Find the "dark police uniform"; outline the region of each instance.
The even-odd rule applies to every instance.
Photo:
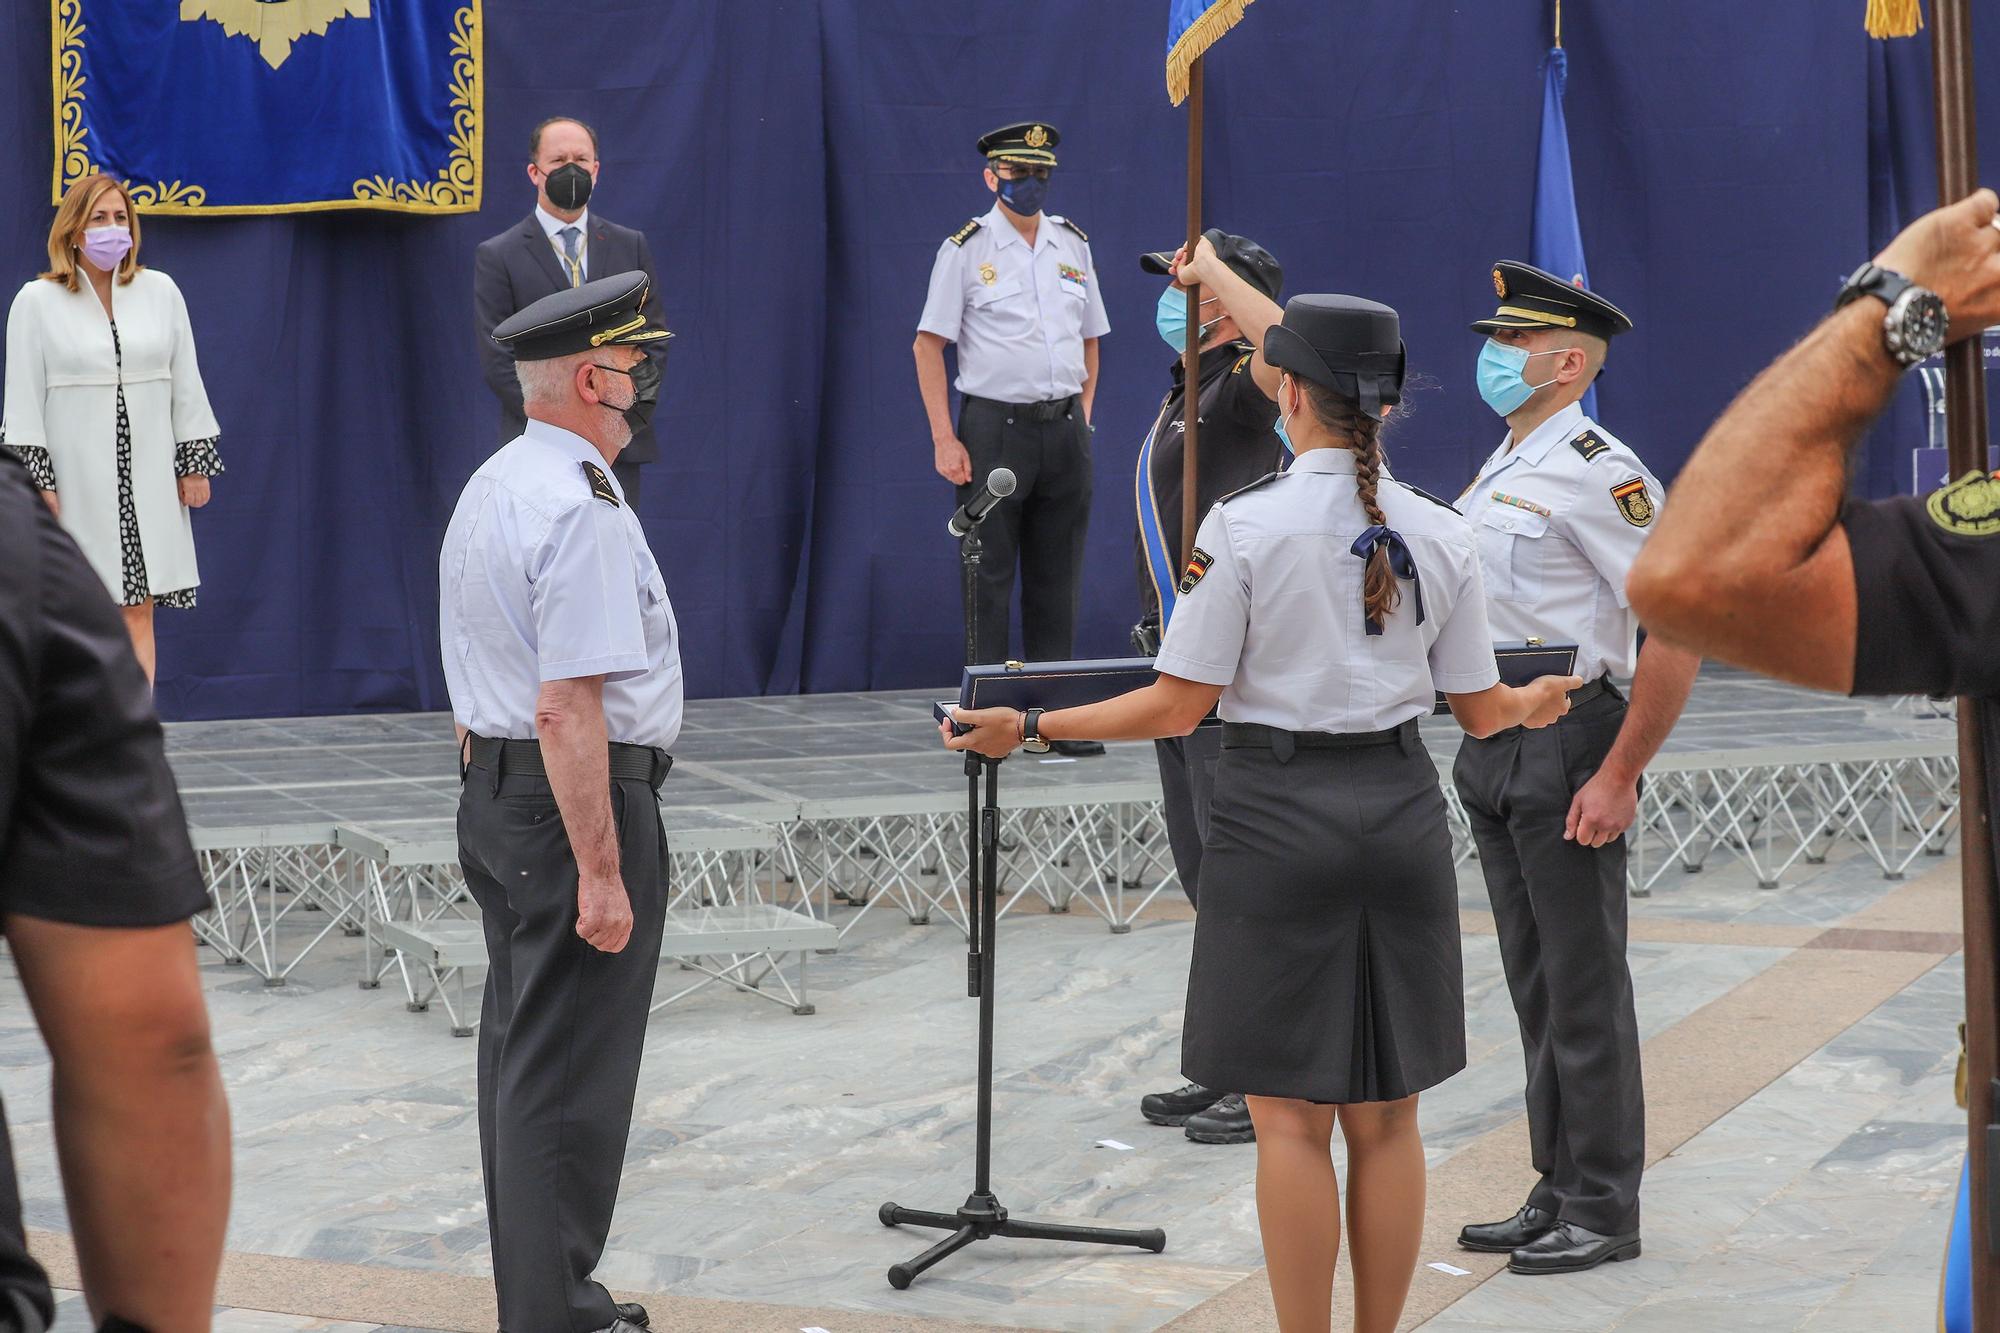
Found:
[[[1090,427],[1083,410],[1084,342],[1108,333],[1109,325],[1086,234],[1075,223],[1059,215],[1043,214],[1031,248],[996,202],[990,212],[963,225],[940,245],[918,328],[957,345],[958,434],[970,457],[973,481],[957,490],[960,504],[971,498],[996,466],[1012,470],[1018,488],[994,508],[979,530],[984,546],[978,601],[979,662],[1007,660],[1010,610],[1017,560],[1020,568],[1024,658],[1041,662],[1071,658],[1078,591],[1092,488]],[[1059,134],[1046,124],[1026,123],[991,132],[979,140],[978,151],[990,161],[1054,168]]]
[[[1160,672],[1221,686],[1222,747],[1205,850],[1184,1030],[1183,1075],[1207,1087],[1338,1104],[1399,1100],[1443,1081],[1465,1064],[1464,1014],[1455,877],[1443,795],[1417,728],[1439,689],[1472,694],[1498,683],[1475,543],[1467,523],[1447,506],[1384,478],[1378,498],[1386,525],[1371,524],[1358,497],[1357,455],[1341,447],[1303,452],[1286,471],[1222,501],[1204,520],[1157,663]],[[1390,308],[1344,296],[1299,296],[1265,340],[1269,363],[1354,397],[1372,417],[1398,398],[1402,376],[1399,320]],[[1368,556],[1381,544],[1400,567],[1401,604],[1378,626],[1366,621],[1362,586]]]
[[[664,923],[669,857],[656,799],[681,722],[682,686],[677,630],[663,579],[640,526],[594,444],[531,416],[523,434],[487,460],[466,485],[447,531],[441,558],[441,638],[454,717],[470,734],[458,819],[461,866],[485,924],[489,963],[479,1039],[479,1122],[495,1280],[503,1333],[588,1333],[632,1317],[591,1276],[605,1245],[618,1191]],[[601,675],[621,873],[634,920],[630,940],[618,954],[600,952],[576,934],[578,869],[536,739],[535,708],[542,682]],[[632,273],[599,279],[539,300],[497,327],[492,337],[519,362],[662,338],[641,313],[648,281]]]
[[[0,634],[0,918],[16,915],[91,927],[153,928],[186,920],[209,905],[164,747],[152,693],[103,583],[42,501],[19,457],[0,447]],[[55,1320],[47,1277],[27,1253],[16,1179],[3,1121],[0,1116],[0,1330],[39,1333]]]
[[[1540,1177],[1526,1202],[1540,1213],[1610,1238],[1636,1234],[1645,1142],[1638,1030],[1627,958],[1627,839],[1593,849],[1562,836],[1572,798],[1599,767],[1623,726],[1627,705],[1609,677],[1630,675],[1636,663],[1638,623],[1626,600],[1625,581],[1656,514],[1662,488],[1635,455],[1573,403],[1522,440],[1504,439],[1458,503],[1478,534],[1494,631],[1501,640],[1579,644],[1575,673],[1585,679],[1567,716],[1543,731],[1512,730],[1461,745],[1453,780],[1469,819],[1496,920],[1505,973],[1523,1036],[1532,1161]],[[1606,300],[1529,266],[1503,262],[1492,271],[1500,309],[1471,328],[1571,328],[1607,339],[1630,328],[1630,321]]]
[[[1276,433],[1277,407],[1258,385],[1250,367],[1256,346],[1241,338],[1200,352],[1198,366],[1197,514],[1206,514],[1220,499],[1283,467],[1286,454]],[[1136,552],[1144,614],[1139,637],[1155,641],[1171,617],[1184,550],[1182,526],[1186,396],[1184,360],[1172,365],[1172,383],[1135,466]],[[1163,791],[1164,818],[1178,878],[1191,903],[1197,900],[1201,852],[1215,767],[1220,756],[1220,731],[1204,726],[1190,735],[1155,741]],[[1274,258],[1250,240],[1211,229],[1205,235],[1225,263],[1274,301],[1282,288],[1282,269]],[[1143,272],[1168,275],[1172,252],[1151,252],[1140,257]]]

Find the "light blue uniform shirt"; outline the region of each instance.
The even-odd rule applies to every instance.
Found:
[[[1155,665],[1161,673],[1224,687],[1218,706],[1223,720],[1342,735],[1384,730],[1432,712],[1436,691],[1473,694],[1499,683],[1476,542],[1469,524],[1454,510],[1382,476],[1377,497],[1388,527],[1400,534],[1418,567],[1424,619],[1418,624],[1416,586],[1400,581],[1401,599],[1377,635],[1367,634],[1362,593],[1365,563],[1349,549],[1370,526],[1357,494],[1355,454],[1330,446],[1300,453],[1284,472],[1213,506],[1198,531],[1195,555]]]
[[[603,456],[586,439],[532,418],[523,434],[490,457],[467,482],[446,532],[440,562],[440,626],[444,666],[455,719],[473,733],[488,738],[536,739],[533,714],[544,682],[604,675],[603,704],[610,741],[670,748],[682,727],[683,687],[677,628],[661,571]],[[618,503],[596,496],[585,463],[597,469]]]

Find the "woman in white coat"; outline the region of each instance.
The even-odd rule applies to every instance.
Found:
[[[215,445],[220,432],[201,381],[186,306],[172,279],[138,264],[139,222],[123,185],[100,173],[72,184],[58,209],[48,240],[50,269],[20,289],[7,318],[4,441],[25,459],[49,502],[121,607],[138,657],[150,680],[155,672],[153,607],[193,608],[199,580],[189,511],[209,501],[209,478],[223,469]]]

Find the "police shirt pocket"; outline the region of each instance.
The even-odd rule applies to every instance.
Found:
[[[1478,534],[1489,595],[1500,601],[1531,602],[1540,596],[1544,545],[1549,523],[1548,517],[1512,506],[1494,504],[1482,512]]]
[[[974,308],[984,309],[1021,293],[1022,286],[1018,279],[1011,279],[989,286],[982,284],[974,290],[968,303]]]

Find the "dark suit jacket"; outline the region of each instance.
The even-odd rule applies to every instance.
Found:
[[[494,327],[535,301],[569,286],[567,274],[533,211],[522,223],[479,244],[476,252],[474,294],[478,349],[485,378],[501,403],[503,443],[510,441],[526,428],[522,397],[513,362],[489,337]],[[641,269],[653,280],[644,309],[652,326],[662,327],[662,305],[650,250],[643,232],[616,224],[591,213],[586,254],[587,277],[594,279]],[[651,426],[633,438],[620,460],[643,464],[657,459],[659,449]],[[645,346],[647,354],[664,364],[665,339]]]

